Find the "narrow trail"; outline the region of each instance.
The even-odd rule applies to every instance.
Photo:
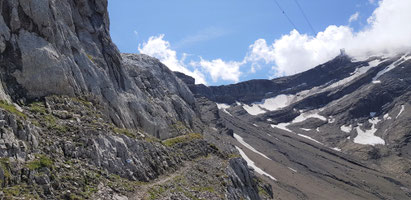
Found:
[[[136,193],[129,197],[130,200],[142,200],[146,199],[147,195],[149,189],[157,185],[161,185],[167,182],[188,171],[188,170],[192,165],[192,163],[190,162],[186,162],[183,167],[182,167],[173,173],[169,175],[164,175],[160,176],[156,179],[149,183],[138,187],[138,189]]]

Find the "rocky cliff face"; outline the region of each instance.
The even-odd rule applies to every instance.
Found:
[[[142,128],[147,132],[160,138],[166,138],[174,136],[179,133],[170,133],[168,129],[170,125],[181,122],[193,128],[196,118],[194,98],[187,88],[179,79],[175,79],[171,71],[155,59],[142,56],[136,56],[126,55],[124,59],[112,42],[109,33],[109,23],[106,0],[84,1],[65,0],[61,1],[46,0],[36,1],[25,1],[7,0],[1,2],[0,7],[1,14],[0,19],[1,30],[0,35],[1,57],[0,61],[2,82],[2,99],[17,102],[27,102],[50,95],[67,95],[71,96],[92,95],[98,97],[108,105],[107,113],[116,125],[129,128]],[[163,101],[164,105],[154,104],[155,101]],[[150,98],[154,103],[149,103]]]
[[[206,123],[200,113],[201,108],[188,87],[165,66],[156,59],[143,55],[120,54],[109,35],[109,23],[106,0],[2,0],[0,4],[0,160],[0,199],[147,199],[191,199],[195,198],[210,199],[272,199],[271,188],[255,175],[246,165],[232,145],[223,142],[228,135],[221,134]]]

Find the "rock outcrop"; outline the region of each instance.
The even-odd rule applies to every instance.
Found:
[[[0,95],[5,100],[17,102],[27,102],[50,95],[67,95],[71,96],[92,95],[102,99],[108,106],[107,113],[116,125],[129,128],[142,128],[147,132],[160,138],[168,138],[177,135],[168,131],[170,125],[181,122],[193,128],[196,115],[195,111],[194,98],[185,85],[165,66],[155,59],[145,56],[124,55],[124,59],[112,42],[109,33],[109,22],[107,10],[107,0],[80,1],[68,0],[57,1],[53,0],[27,1],[5,0],[0,3],[0,42],[1,56],[0,60],[2,87]],[[159,100],[164,104],[154,104]]]

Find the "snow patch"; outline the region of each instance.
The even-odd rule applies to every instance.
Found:
[[[346,133],[350,133],[352,130],[352,125],[346,126],[344,125],[340,127],[340,130]]]
[[[341,152],[341,149],[337,147],[333,147],[335,148],[331,148],[336,151]]]
[[[377,130],[375,127],[380,121],[378,118],[372,118],[374,119],[370,119],[369,121],[372,125],[371,129],[363,131],[358,125],[356,128],[357,132],[357,136],[354,139],[354,143],[368,145],[374,145],[372,146],[379,144],[385,145],[385,141],[381,138],[377,136],[374,135]]]
[[[373,79],[373,81],[377,81],[378,77],[379,78],[386,73],[394,69],[398,66],[402,64],[408,60],[411,59],[411,56],[403,55],[405,56],[403,56],[399,59],[387,67],[383,70],[378,73]]]
[[[325,88],[325,90],[327,90],[340,86],[344,85],[352,81],[358,77],[364,74],[370,69],[377,66],[386,60],[374,60],[370,62],[369,61],[368,66],[366,66],[357,68],[357,69],[349,75],[352,75],[341,80],[336,82]]]
[[[226,104],[221,104],[217,103],[217,106],[219,110],[223,110],[223,111],[231,116],[232,116],[231,113],[230,113],[226,110],[230,108],[230,106]]]
[[[308,136],[302,134],[298,134],[298,136],[302,137],[315,142],[319,144],[324,145],[324,144]]]
[[[297,170],[294,169],[290,167],[287,168],[296,173],[297,173]]]
[[[299,129],[306,131],[311,131],[311,129],[301,128]]]
[[[249,113],[251,115],[257,115],[261,114],[266,113],[266,111],[262,109],[261,108],[259,105],[253,104],[251,105],[253,106],[245,105],[242,106],[245,111],[246,109],[247,113]]]
[[[266,99],[259,103],[258,104],[261,108],[268,109],[266,110],[273,111],[278,110],[282,108],[286,107],[292,103],[294,99],[294,95],[286,95],[282,94],[275,97]]]
[[[253,126],[258,127],[260,127],[256,124],[253,124]]]
[[[280,123],[276,125],[271,125],[272,128],[278,128],[289,132],[293,133],[291,130],[286,127],[291,124],[289,123]]]
[[[320,115],[317,113],[303,113],[301,114],[292,121],[291,123],[297,123],[305,121],[307,119],[311,118],[315,118],[319,119],[323,121],[327,121],[327,117],[326,119],[325,117]]]
[[[405,106],[403,105],[402,104],[401,109],[397,116],[396,115],[396,119],[400,116],[405,109]]]
[[[258,174],[266,176],[275,181],[277,181],[277,179],[272,176],[271,175],[267,173],[263,170],[255,165],[255,164],[242,150],[242,149],[236,146],[235,146],[236,148],[239,152],[242,158],[246,161],[248,166],[256,171]]]
[[[384,115],[383,118],[385,120],[391,120],[392,119],[388,113]]]
[[[244,139],[240,136],[234,133],[234,138],[240,143],[247,148],[256,153],[262,156],[267,159],[271,160],[271,159],[267,157],[267,156],[262,153],[258,151],[250,145],[244,141]]]

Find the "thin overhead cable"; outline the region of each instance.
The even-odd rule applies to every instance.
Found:
[[[317,32],[315,30],[309,20],[302,8],[298,1],[299,0],[294,0],[300,10],[306,21],[310,27],[313,32],[313,33],[315,36]]]
[[[290,18],[282,8],[278,2],[279,1],[275,0],[275,2],[278,7],[282,12],[287,19],[294,28],[295,29],[298,31],[297,27],[296,26],[292,21]]]

